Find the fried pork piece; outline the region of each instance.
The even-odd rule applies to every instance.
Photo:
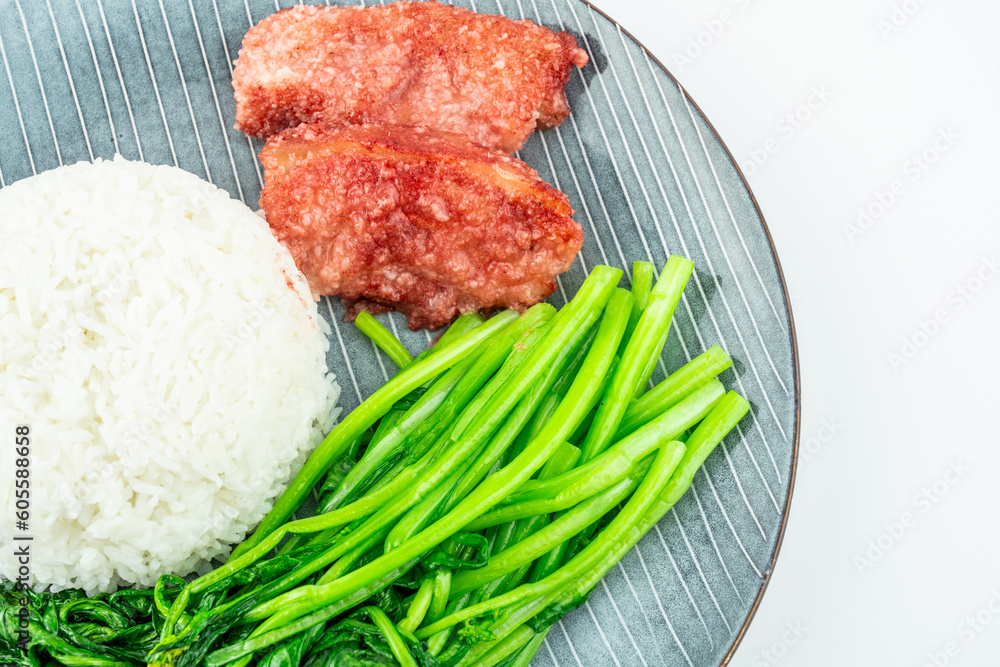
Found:
[[[301,123],[402,123],[461,133],[484,146],[511,152],[519,149],[536,126],[542,129],[558,125],[570,113],[564,90],[574,64],[583,67],[589,58],[569,33],[554,33],[529,21],[517,21],[431,2],[398,2],[370,7],[298,6],[275,13],[246,32],[234,73],[237,128],[261,138]]]
[[[411,126],[307,124],[281,132],[268,140],[259,157],[267,171],[260,202],[275,236],[286,244],[316,295],[338,295],[344,300],[350,319],[363,309],[378,313],[393,308],[408,315],[410,329],[442,327],[462,312],[509,307],[521,310],[543,300],[555,290],[555,276],[567,270],[582,246],[582,232],[565,195],[539,179],[536,171],[515,158],[472,144],[460,135]]]

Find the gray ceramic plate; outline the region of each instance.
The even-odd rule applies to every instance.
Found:
[[[576,290],[588,269],[599,262],[627,268],[636,258],[662,265],[669,253],[681,253],[696,262],[696,278],[687,290],[655,380],[713,344],[721,344],[738,363],[721,379],[753,402],[755,414],[714,453],[684,499],[599,586],[587,604],[567,617],[551,632],[535,663],[542,665],[720,665],[729,659],[760,599],[780,545],[794,476],[798,429],[798,379],[793,326],[777,257],[754,198],[718,135],[676,81],[618,25],[581,0],[462,0],[458,3],[479,11],[530,19],[574,34],[592,56],[590,66],[574,74],[567,89],[574,112],[560,128],[532,136],[520,156],[570,197],[586,236],[584,250],[551,299],[557,306]],[[262,182],[254,143],[235,130],[230,68],[247,27],[277,9],[274,0],[0,0],[0,138],[0,185],[64,164],[114,155],[179,166],[209,180],[255,207]],[[329,363],[340,371],[344,408],[350,410],[388,378],[393,366],[341,320],[339,304],[324,300],[320,307],[335,325]],[[402,317],[391,318],[392,327],[412,350],[424,349],[430,337],[406,331]]]

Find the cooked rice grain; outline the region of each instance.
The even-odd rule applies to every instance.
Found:
[[[117,159],[66,166],[0,189],[0,432],[8,443],[0,449],[0,496],[6,515],[0,518],[0,554],[13,554],[16,460],[13,442],[15,425],[31,425],[30,530],[17,535],[32,535],[30,570],[35,586],[80,587],[91,593],[129,584],[152,585],[160,574],[204,571],[213,558],[225,556],[263,516],[333,421],[339,389],[326,365],[327,331],[306,285],[287,251],[273,239],[264,220],[221,190],[180,169]],[[18,573],[15,558],[0,558],[0,575],[11,580]]]

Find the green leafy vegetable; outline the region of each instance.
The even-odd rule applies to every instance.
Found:
[[[256,531],[217,569],[190,582],[164,575],[153,591],[126,591],[90,599],[77,592],[42,594],[5,589],[0,596],[0,660],[21,666],[72,665],[182,667],[377,667],[527,667],[551,625],[585,601],[601,577],[679,500],[712,450],[750,409],[748,403],[713,379],[733,363],[719,347],[711,348],[644,393],[693,265],[672,256],[654,286],[652,264],[633,265],[633,291],[617,288],[622,272],[608,267],[595,267],[572,301],[560,310],[542,303],[519,315],[507,311],[487,320],[477,315],[462,315],[432,348],[413,359],[387,329],[363,313],[357,325],[400,366],[400,372],[340,423],[323,441]],[[29,649],[18,648],[21,599],[28,596]],[[317,493],[318,515],[290,520],[309,492]]]

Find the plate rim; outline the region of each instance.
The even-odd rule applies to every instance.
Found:
[[[609,22],[643,51],[647,58],[655,65],[676,85],[683,96],[717,139],[726,156],[734,168],[747,194],[760,221],[776,267],[782,296],[789,321],[789,341],[791,346],[794,393],[793,447],[787,497],[782,514],[777,536],[763,580],[745,619],[718,667],[724,667],[729,664],[757,613],[772,576],[783,542],[792,504],[800,450],[801,420],[801,380],[798,344],[792,305],[781,261],[770,230],[756,197],[732,152],[711,121],[677,78],[650,49],[624,26],[590,0],[569,0],[579,2]]]
[[[793,309],[781,261],[770,230],[756,197],[734,155],[711,121],[681,83],[652,51],[624,26],[595,4],[593,0],[567,0],[572,3],[577,1],[617,29],[634,44],[639,47],[650,62],[654,64],[676,85],[682,96],[718,141],[725,156],[732,165],[761,225],[776,268],[778,282],[788,319],[789,327],[787,334],[792,358],[793,405],[792,452],[786,499],[781,514],[775,542],[755,596],[743,622],[733,637],[732,642],[719,663],[719,667],[724,667],[729,664],[745,636],[751,622],[755,619],[764,595],[768,588],[782,546],[790,515],[799,463],[801,428],[801,375],[799,354]],[[28,153],[32,151],[25,135]],[[81,116],[80,121],[86,131],[85,124]],[[139,145],[138,134],[135,141]]]

